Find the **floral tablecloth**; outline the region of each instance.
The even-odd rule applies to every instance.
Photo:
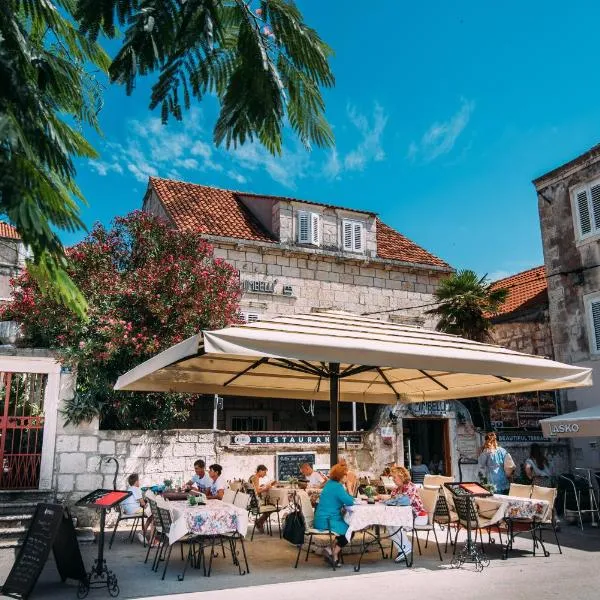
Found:
[[[490,524],[495,524],[507,518],[514,519],[528,519],[545,520],[549,517],[551,509],[550,502],[543,500],[537,500],[497,494],[490,497],[476,499],[479,513],[484,517],[490,519]]]
[[[170,502],[173,520],[169,535],[169,543],[172,544],[189,533],[197,535],[216,535],[228,533],[235,531],[245,537],[248,529],[248,516],[247,512],[231,504],[218,500],[208,500],[206,505],[189,506],[186,502]]]
[[[382,503],[371,504],[365,503],[346,507],[346,512],[344,518],[349,527],[346,533],[347,540],[350,540],[352,533],[374,525],[393,527],[406,527],[411,528],[413,524],[413,512],[411,506],[389,506]]]

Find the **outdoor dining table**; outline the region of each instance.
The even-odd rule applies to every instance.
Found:
[[[512,546],[515,530],[531,531],[534,543],[534,555],[537,544],[540,544],[545,556],[549,555],[545,548],[542,538],[539,534],[539,528],[542,523],[551,517],[552,509],[550,502],[543,500],[517,497],[498,494],[494,494],[493,496],[475,499],[478,512],[481,516],[490,519],[489,525],[495,525],[506,524],[508,540],[503,553],[503,559],[507,558]]]
[[[411,506],[389,506],[383,503],[370,504],[362,501],[350,506],[346,506],[344,519],[348,525],[346,536],[349,542],[354,533],[362,531],[361,552],[358,563],[353,569],[359,572],[363,555],[371,545],[377,544],[381,550],[383,559],[387,558],[381,542],[390,538],[404,528],[413,528],[413,512]],[[388,527],[393,533],[388,533]],[[408,558],[406,561],[408,567]]]
[[[174,543],[188,534],[212,536],[221,535],[233,532],[239,533],[242,537],[246,537],[248,526],[248,513],[235,505],[218,500],[207,500],[206,504],[190,506],[186,501],[176,501],[170,502],[173,521],[169,533],[169,545]]]

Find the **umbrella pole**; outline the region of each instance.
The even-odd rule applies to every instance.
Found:
[[[339,375],[340,363],[329,363],[330,381],[330,467],[338,462],[338,447],[339,413],[338,407],[339,401]]]

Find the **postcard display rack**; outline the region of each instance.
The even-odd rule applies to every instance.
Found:
[[[132,494],[131,492],[114,490],[98,489],[79,500],[75,505],[99,509],[100,511],[100,529],[98,541],[98,555],[89,574],[87,587],[78,593],[78,598],[85,598],[88,594],[90,588],[101,588],[106,586],[110,596],[115,597],[119,595],[119,588],[116,575],[108,569],[104,555],[105,528],[106,512],[120,503]]]
[[[476,541],[477,529],[475,532],[475,541],[472,536],[471,524],[477,521],[477,508],[474,501],[475,497],[488,497],[493,494],[484,488],[478,482],[453,482],[444,484],[447,489],[452,493],[456,511],[461,524],[466,523],[467,538],[463,547],[452,559],[451,564],[453,568],[459,568],[465,563],[471,563],[475,564],[476,571],[482,571],[484,567],[489,566],[489,560],[484,553],[478,550]]]

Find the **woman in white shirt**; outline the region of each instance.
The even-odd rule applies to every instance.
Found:
[[[530,450],[530,456],[525,462],[524,467],[526,477],[535,485],[546,487],[551,487],[551,478],[550,465],[541,448],[538,443],[532,443]]]

